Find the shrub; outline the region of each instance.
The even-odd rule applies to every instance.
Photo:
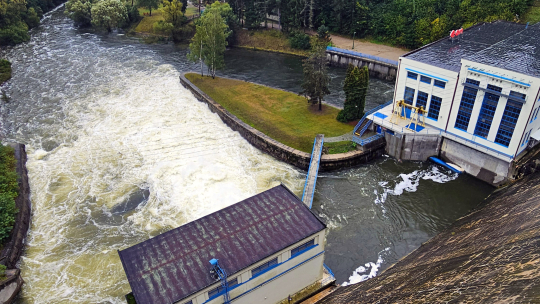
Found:
[[[92,0],[69,0],[65,6],[65,14],[74,21],[76,25],[83,26],[90,26],[92,18],[91,12],[92,6]]]
[[[0,145],[0,241],[2,241],[8,237],[13,227],[15,220],[15,215],[17,212],[15,203],[15,199],[18,194],[18,186],[16,168],[16,160],[14,156],[14,148],[7,146]]]
[[[0,45],[12,45],[24,42],[29,40],[28,27],[23,21],[12,24],[0,29]]]
[[[8,60],[2,59],[0,59],[0,85],[11,78],[11,64]]]
[[[170,35],[174,29],[174,25],[171,23],[161,20],[153,24],[153,32],[157,34],[159,34]]]
[[[294,31],[290,34],[289,39],[292,48],[298,49],[307,50],[311,48],[310,39],[309,35],[306,34],[300,31]]]

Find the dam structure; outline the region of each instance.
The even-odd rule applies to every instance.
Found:
[[[540,121],[538,117],[540,110],[540,39],[540,23],[532,26],[501,21],[490,23],[482,23],[440,40],[408,53],[400,57],[393,102],[366,117],[372,121],[371,129],[386,138],[386,153],[400,160],[426,161],[432,155],[455,164],[471,175],[496,186],[513,179],[516,162],[540,141]]]

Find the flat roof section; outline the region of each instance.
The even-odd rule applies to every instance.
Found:
[[[230,276],[326,228],[325,224],[296,196],[284,186],[280,185],[223,209],[169,231],[119,252],[124,269],[137,303],[172,303],[183,299],[217,282],[209,274],[211,266],[209,262],[212,258],[218,259],[221,266]]]
[[[454,39],[447,37],[404,55],[403,57],[452,71],[459,72],[461,68],[461,59],[476,60],[468,58],[482,51],[491,47],[525,29],[526,25],[502,21],[498,21],[491,23],[482,23],[471,27],[465,30],[462,35]],[[498,58],[491,58],[495,60]]]

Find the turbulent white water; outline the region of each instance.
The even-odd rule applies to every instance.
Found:
[[[30,43],[12,49],[7,55],[14,63],[15,76],[8,91],[12,99],[5,110],[8,124],[15,132],[12,139],[27,142],[29,175],[32,195],[33,215],[26,251],[21,264],[22,274],[26,281],[21,301],[25,303],[125,303],[124,296],[130,289],[116,251],[193,220],[277,185],[282,182],[296,192],[301,192],[304,176],[289,165],[279,162],[255,149],[223,123],[179,83],[177,69],[154,59],[156,54],[131,47],[109,47],[93,34],[63,35],[63,31],[75,31],[61,18],[53,19],[43,31],[36,33]],[[129,200],[143,189],[149,189],[148,199]]]

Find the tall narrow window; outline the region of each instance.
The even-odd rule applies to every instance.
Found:
[[[540,107],[538,107],[536,111],[536,114],[534,116],[534,120],[536,120],[538,116],[539,110],[540,112]]]
[[[516,98],[521,100],[525,100],[526,96],[526,94],[521,93],[513,91],[510,91],[509,96],[513,98]]]
[[[509,100],[507,102],[495,141],[495,142],[507,147],[509,146],[513,133],[521,111],[523,104],[515,101]]]
[[[404,99],[406,104],[412,105],[414,100],[415,90],[411,88],[407,87],[405,89]]]
[[[429,108],[428,117],[434,119],[434,120],[438,120],[440,109],[442,103],[442,99],[438,97],[432,95]]]
[[[455,125],[454,127],[462,130],[467,131],[470,120],[471,115],[477,95],[478,90],[473,88],[465,87],[463,93]],[[471,79],[467,79],[467,83],[468,81]]]
[[[434,81],[434,86],[439,87],[444,89],[446,84],[445,82],[437,80]]]
[[[527,144],[529,140],[531,132],[533,131],[531,129],[530,131],[526,133],[522,143],[521,146],[523,146]]]
[[[484,98],[478,119],[475,129],[474,134],[480,137],[487,138],[492,124],[493,119],[497,106],[500,96],[487,92],[485,92]]]
[[[539,112],[540,107],[538,107],[533,111],[533,115],[532,113],[529,123],[532,123],[536,118],[538,114],[538,110]]]
[[[428,98],[428,94],[424,92],[419,91],[418,94],[416,103],[416,107],[423,107],[425,111],[426,107]]]

